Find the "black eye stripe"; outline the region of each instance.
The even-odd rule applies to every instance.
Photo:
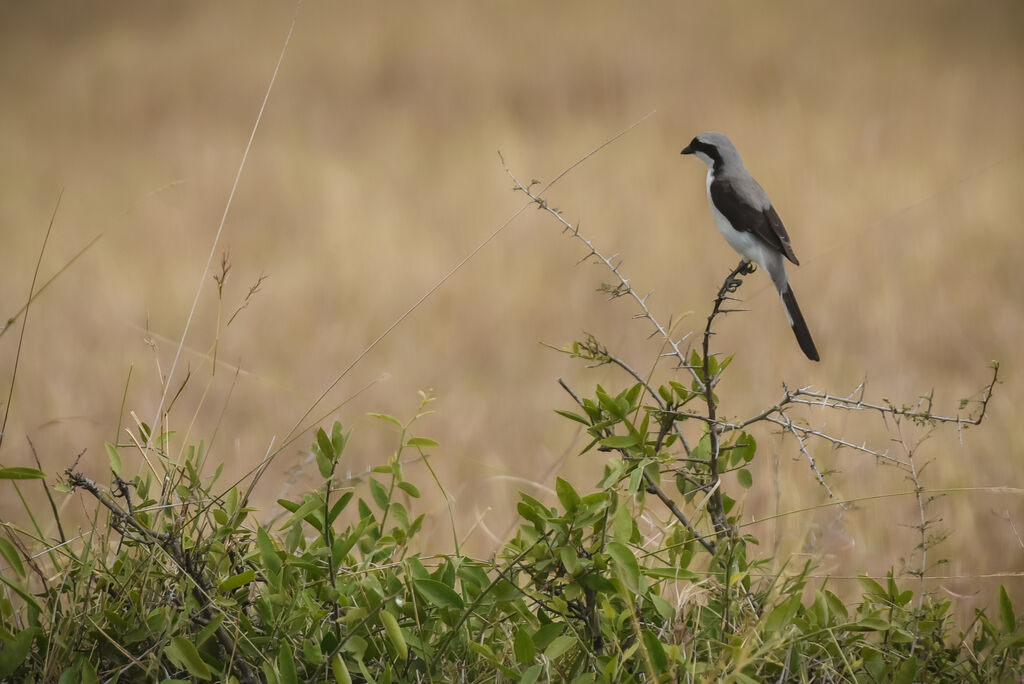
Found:
[[[701,152],[713,160],[714,164],[714,169],[716,172],[720,171],[723,161],[718,148],[714,145],[702,141],[695,137],[690,146],[695,152]]]

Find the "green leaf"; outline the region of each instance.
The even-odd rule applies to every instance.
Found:
[[[321,649],[321,645],[316,639],[308,638],[303,641],[302,647],[303,653],[303,658],[307,663],[319,666],[324,663],[324,655]]]
[[[685,497],[689,503],[691,496],[695,493],[696,485],[681,472],[677,472],[675,476],[675,482],[677,491]]]
[[[640,443],[640,436],[633,434],[629,435],[614,435],[603,439],[599,442],[602,446],[613,449],[620,449],[632,447]]]
[[[325,479],[331,477],[336,463],[336,456],[334,448],[329,438],[324,430],[321,427],[317,432],[316,437],[318,449],[314,450],[320,475]]]
[[[745,432],[741,432],[740,436],[736,440],[733,447],[733,454],[737,462],[741,459],[748,463],[755,457],[757,444],[755,438],[751,435]]]
[[[292,512],[292,516],[284,523],[284,527],[294,524],[297,520],[306,520],[311,523],[316,518],[306,519],[315,511],[322,510],[324,503],[320,497],[310,495],[302,505]]]
[[[283,640],[277,658],[277,669],[280,676],[280,684],[298,684],[298,680],[293,652],[287,640]]]
[[[524,670],[519,679],[519,684],[535,684],[539,677],[543,669],[542,665],[538,663]]]
[[[595,395],[598,400],[599,405],[610,414],[620,419],[625,416],[618,415],[619,407],[614,398],[607,393],[601,385],[597,385],[595,391]]]
[[[331,442],[334,449],[335,461],[340,459],[348,439],[348,435],[344,432],[341,424],[339,421],[335,421],[332,427],[331,438]]]
[[[916,656],[912,656],[904,660],[896,672],[892,680],[892,684],[911,684],[915,681],[919,666],[918,660]]]
[[[121,458],[118,452],[117,447],[109,442],[104,442],[105,448],[108,457],[109,467],[116,475],[120,476],[122,472],[123,466]]]
[[[42,630],[38,627],[33,626],[20,631],[11,637],[2,639],[3,647],[0,651],[0,676],[7,680],[24,662],[38,633]]]
[[[591,424],[591,422],[585,418],[573,412],[564,410],[555,410],[556,413],[566,418],[582,424],[589,427]]]
[[[362,658],[361,657],[356,661],[359,670],[366,682],[370,684],[376,684],[376,680],[372,676],[370,672]]]
[[[533,661],[536,655],[536,648],[530,635],[524,628],[520,627],[517,631],[514,637],[513,646],[517,661],[521,664],[527,664]]]
[[[389,640],[403,661],[408,659],[408,647],[395,616],[386,610],[380,612],[381,621]]]
[[[232,576],[220,583],[219,587],[222,592],[229,592],[237,588],[250,583],[255,579],[255,570],[248,570]]]
[[[560,477],[556,477],[555,489],[557,497],[567,513],[575,511],[580,502],[580,496],[573,488],[570,483]]]
[[[186,669],[192,677],[207,680],[212,679],[212,673],[199,654],[195,646],[188,639],[178,636],[172,638],[170,644],[166,647],[164,652],[176,666]]]
[[[171,438],[178,432],[174,430],[169,430],[159,434],[152,444],[159,450],[164,449],[169,442]]]
[[[737,471],[737,480],[741,487],[745,489],[750,489],[753,484],[753,480],[752,475],[749,470],[742,468]]]
[[[825,598],[831,614],[839,616],[844,622],[848,617],[848,612],[844,603],[840,598],[830,591],[824,590]]]
[[[546,649],[551,642],[563,632],[566,626],[565,623],[554,622],[550,622],[541,626],[533,633],[532,638],[534,645],[539,649]]]
[[[440,446],[438,442],[432,439],[421,437],[412,437],[407,441],[406,446],[420,448],[432,448]]]
[[[35,596],[33,595],[19,583],[9,579],[0,573],[0,582],[2,582],[12,589],[16,593],[31,607],[40,613],[44,613],[43,607],[39,603]]]
[[[856,622],[845,625],[844,628],[849,631],[860,632],[888,631],[890,628],[890,623],[881,618],[873,617],[867,617]]]
[[[731,364],[735,355],[731,354],[718,364],[718,372],[721,373]]]
[[[331,669],[336,684],[352,684],[351,675],[346,665],[340,655],[335,653],[331,661]]]
[[[555,661],[577,643],[577,638],[572,635],[563,635],[554,639],[548,647],[544,651],[544,655],[548,660]]]
[[[578,578],[578,581],[586,587],[600,594],[616,594],[620,589],[607,578],[602,575],[591,573],[587,573]]]
[[[691,451],[691,459],[707,461],[710,460],[711,453],[710,436],[706,431],[695,448]]]
[[[689,365],[698,368],[703,366],[703,360],[701,356],[696,349],[692,349],[691,354],[689,358]]]
[[[83,657],[79,662],[80,664],[80,674],[81,678],[79,681],[80,684],[99,684],[100,681],[94,665]]]
[[[858,581],[866,593],[867,594],[875,598],[883,601],[887,601],[888,595],[884,588],[875,580],[865,575],[858,576]]]
[[[492,648],[485,643],[471,641],[467,644],[470,650],[482,656],[486,660],[493,665],[499,665],[499,662]]]
[[[324,457],[331,461],[335,460],[336,456],[334,447],[329,437],[323,428],[319,428],[317,431],[316,436],[317,445]]]
[[[614,513],[613,524],[613,537],[614,541],[622,543],[627,543],[632,540],[634,528],[634,521],[631,513],[625,505],[620,504]]]
[[[43,471],[37,469],[25,467],[11,467],[7,468],[0,468],[0,479],[15,480],[38,479],[45,479],[46,475]]]
[[[664,648],[656,635],[651,630],[644,630],[642,635],[645,649],[650,657],[651,662],[656,672],[664,672],[667,668],[668,662]]]
[[[992,649],[992,653],[1002,653],[1007,649],[1019,646],[1024,644],[1024,633],[1020,632],[1015,632],[1000,639]]]
[[[641,572],[646,576],[652,577],[657,579],[680,580],[694,580],[700,578],[700,575],[692,571],[677,567],[656,567],[652,568],[641,568]]]
[[[1009,596],[1004,586],[1000,584],[999,595],[999,603],[1000,617],[1004,631],[1008,633],[1013,632],[1016,626],[1016,616]]]
[[[764,620],[763,634],[767,637],[773,635],[778,632],[783,628],[791,624],[798,611],[801,606],[801,594],[795,594],[774,608]]]
[[[348,491],[343,494],[330,510],[328,517],[327,524],[328,526],[332,525],[337,518],[347,505],[354,495],[354,492]]]
[[[635,495],[639,492],[644,472],[642,467],[636,467],[630,474],[630,482],[628,490],[631,495]]]
[[[464,607],[464,602],[457,592],[447,585],[439,581],[427,578],[413,580],[416,588],[428,601],[436,606],[461,611]]]
[[[227,511],[234,515],[238,512],[239,494],[237,487],[233,487],[227,491],[224,496],[224,505]]]
[[[607,550],[619,571],[620,577],[626,586],[634,593],[639,593],[640,589],[640,572],[638,563],[634,554],[628,547],[621,543],[617,542],[609,542],[607,546]]]
[[[405,492],[410,496],[414,498],[419,498],[420,494],[419,490],[411,483],[406,481],[402,481],[397,483],[397,487]]]
[[[654,606],[657,612],[667,624],[677,616],[677,611],[675,605],[667,601],[656,594],[648,592],[647,596]]]
[[[282,562],[274,546],[273,542],[266,531],[262,526],[257,529],[257,544],[263,564],[268,570],[275,574],[279,573],[282,566]]]
[[[20,554],[14,545],[10,541],[5,538],[0,537],[0,552],[9,565],[20,578],[24,578],[26,574],[24,566],[21,559]]]
[[[582,567],[578,556],[573,546],[562,546],[559,550],[559,556],[563,566],[569,575],[574,576],[578,574]]]
[[[391,415],[380,413],[376,413],[370,412],[365,415],[389,422],[400,428],[404,427],[399,419]]]
[[[223,622],[224,618],[224,613],[216,613],[210,620],[192,639],[193,643],[199,648],[213,635]],[[162,631],[164,623],[161,621],[159,628],[152,630],[155,632]]]
[[[373,478],[369,478],[369,486],[372,497],[379,508],[386,511],[390,503],[387,489],[380,482]]]

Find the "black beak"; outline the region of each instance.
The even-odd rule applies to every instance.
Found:
[[[695,151],[692,146],[692,142],[691,144],[682,149],[681,154],[693,154]]]

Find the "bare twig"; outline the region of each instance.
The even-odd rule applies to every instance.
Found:
[[[670,356],[676,357],[678,366],[687,367],[686,355],[679,345],[690,335],[688,334],[677,340],[672,338],[668,329],[657,320],[647,305],[648,293],[642,296],[633,289],[629,280],[620,271],[621,261],[616,262],[617,255],[605,256],[592,241],[581,233],[578,227],[565,220],[558,209],[551,207],[541,196],[543,192],[534,192],[531,185],[523,184],[512,172],[502,159],[502,166],[513,181],[517,190],[523,192],[538,208],[548,212],[563,225],[563,232],[567,233],[584,244],[589,251],[579,262],[594,258],[607,267],[618,280],[616,284],[605,289],[612,298],[627,296],[631,297],[640,309],[640,313],[636,314],[634,318],[648,320],[654,328],[652,335],[659,335],[671,348]],[[692,375],[697,378],[696,373],[690,368]]]
[[[202,598],[199,611],[207,621],[213,620],[212,607],[213,585],[188,557],[177,538],[172,532],[158,533],[143,524],[102,491],[97,484],[72,468],[65,470],[68,485],[73,489],[84,489],[113,514],[113,526],[124,535],[126,534],[139,543],[154,543],[163,550],[179,569],[187,575]],[[216,628],[215,634],[222,648],[227,654],[231,654],[237,646],[235,639],[230,635],[222,624]],[[256,674],[244,659],[237,662],[243,681],[259,681]]]
[[[801,433],[802,428],[796,426],[788,416],[783,414],[781,420],[771,419],[765,419],[770,422],[781,424],[794,436],[798,443],[798,447],[800,452],[806,459],[810,468],[815,475],[819,483],[826,491],[830,498],[840,503],[840,507],[846,510],[847,506],[840,501],[826,481],[822,473],[818,470],[816,462],[807,447],[805,438],[808,434],[808,431]],[[833,439],[828,436],[821,433],[821,436],[826,439]]]
[[[1000,366],[999,362],[992,362],[992,376],[988,384],[979,393],[982,399],[974,401],[980,405],[975,416],[947,416],[937,415],[928,410],[922,410],[922,406],[931,406],[931,395],[922,396],[915,407],[897,407],[890,403],[881,404],[864,401],[863,397],[864,389],[863,383],[847,396],[838,396],[813,391],[808,388],[803,388],[793,393],[789,399],[793,403],[849,410],[872,410],[884,415],[905,417],[920,423],[955,423],[960,430],[964,426],[979,426],[987,413],[987,408],[997,382]],[[961,409],[970,404],[969,399],[961,402]]]
[[[717,406],[714,394],[714,389],[721,372],[712,373],[710,344],[713,322],[718,315],[729,312],[722,310],[722,306],[743,282],[738,275],[752,272],[752,268],[747,261],[741,260],[737,266],[727,275],[718,292],[711,311],[708,316],[703,336],[701,370],[699,376],[707,409],[706,414],[710,425],[708,432],[710,443],[709,472],[709,484],[716,485],[719,479],[719,462],[720,450],[719,431],[717,427]],[[720,487],[714,487],[708,503],[708,509],[718,537],[721,542],[732,535],[732,531],[725,512]]]

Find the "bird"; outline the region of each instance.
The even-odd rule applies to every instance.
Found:
[[[729,138],[721,132],[712,131],[698,134],[680,153],[695,156],[707,165],[706,189],[715,224],[729,245],[739,253],[748,266],[752,262],[760,266],[770,277],[780,296],[790,324],[802,351],[812,361],[819,361],[820,357],[796,300],[785,269],[786,258],[795,265],[800,265],[790,243],[789,235],[765,191],[746,169],[739,153]]]

